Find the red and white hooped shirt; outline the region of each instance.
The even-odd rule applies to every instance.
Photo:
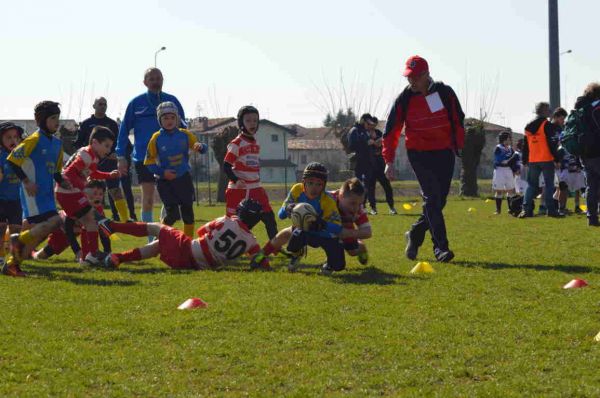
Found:
[[[341,217],[343,227],[349,229],[353,229],[356,224],[356,228],[363,228],[370,227],[370,224],[367,213],[363,205],[361,205],[358,212],[354,214],[348,213],[343,210],[339,202],[340,190],[327,192],[333,197],[337,204],[337,207]]]
[[[89,145],[78,150],[67,162],[62,172],[63,178],[69,181],[73,188],[71,189],[65,189],[57,184],[55,191],[58,193],[74,193],[83,192],[87,181],[88,177],[99,180],[105,180],[110,178],[110,173],[98,171],[97,168],[99,159],[90,146]]]
[[[227,152],[224,161],[233,165],[232,170],[239,179],[237,182],[229,181],[228,188],[241,189],[251,189],[260,187],[260,158],[259,160],[260,147],[256,139],[252,139],[247,137],[242,134],[240,134],[230,142],[227,147]]]
[[[209,266],[214,267],[222,266],[228,262],[237,258],[246,253],[253,255],[259,252],[260,247],[255,237],[243,222],[236,216],[223,216],[212,221],[206,224],[197,230],[199,238],[192,241],[191,247],[193,256],[198,264],[203,264],[208,263]]]

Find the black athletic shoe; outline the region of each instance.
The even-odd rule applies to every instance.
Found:
[[[415,260],[417,258],[419,246],[415,245],[411,238],[410,233],[410,231],[406,231],[405,234],[406,245],[405,252],[406,257],[411,260]]]
[[[445,250],[435,249],[434,253],[436,258],[438,262],[441,262],[446,263],[451,261],[454,257],[454,253],[450,250]]]

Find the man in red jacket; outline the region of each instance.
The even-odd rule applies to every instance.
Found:
[[[431,233],[435,258],[441,262],[447,262],[453,259],[454,254],[449,248],[445,223],[442,211],[446,203],[454,170],[455,157],[463,147],[464,139],[464,115],[457,97],[452,88],[440,82],[434,82],[430,76],[427,61],[416,54],[407,60],[404,75],[408,80],[409,84],[397,98],[389,114],[385,130],[382,153],[386,164],[386,176],[390,179],[394,177],[393,163],[401,132],[404,130],[407,155],[420,186],[424,202],[422,215],[405,235],[407,243],[405,254],[411,260],[416,259],[419,248],[422,244],[427,230]]]

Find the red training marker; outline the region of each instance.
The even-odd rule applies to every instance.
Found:
[[[588,286],[588,284],[585,280],[581,279],[574,279],[570,281],[570,282],[563,286],[563,289],[577,288],[581,288],[587,286]]]
[[[190,309],[200,308],[204,308],[208,307],[208,304],[199,298],[191,298],[189,299],[188,299],[180,305],[178,307],[179,310]]]

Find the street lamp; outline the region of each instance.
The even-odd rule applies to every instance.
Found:
[[[157,56],[159,52],[166,50],[166,47],[164,46],[163,45],[160,49],[155,52],[154,60],[155,59],[154,66],[156,69],[157,65]]]
[[[570,48],[569,50],[564,51],[560,53],[561,56],[567,54],[569,54],[573,52]]]

